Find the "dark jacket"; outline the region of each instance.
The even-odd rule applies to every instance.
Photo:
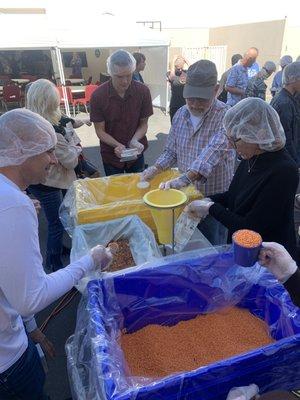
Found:
[[[282,125],[286,135],[286,148],[290,154],[292,158],[296,161],[298,167],[300,167],[300,107],[299,103],[296,98],[292,95],[283,87],[276,95],[272,100],[270,104],[276,110],[279,115]]]
[[[249,173],[249,165],[247,160],[242,160],[234,176],[231,184],[227,192],[210,196],[215,203],[210,208],[209,213],[229,229],[228,241],[231,242],[232,235],[236,230],[243,229],[250,229],[260,233],[264,241],[271,241],[280,243],[289,251],[293,258],[296,256],[296,238],[294,224],[294,199],[298,184],[299,179],[298,174],[298,168],[285,149],[274,152],[266,152],[249,160],[251,168]]]
[[[297,271],[286,281],[284,285],[286,289],[289,293],[293,302],[296,306],[300,307],[300,271],[298,268]]]

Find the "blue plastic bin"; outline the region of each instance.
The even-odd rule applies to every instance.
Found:
[[[254,383],[260,387],[261,393],[277,389],[291,389],[300,386],[300,310],[293,304],[283,286],[261,267],[257,264],[252,268],[244,268],[234,265],[232,252],[227,252],[201,257],[190,257],[171,260],[169,263],[164,260],[152,265],[115,274],[108,274],[101,280],[93,281],[88,284],[89,336],[92,358],[91,363],[94,382],[100,379],[104,398],[111,400],[164,400],[168,399],[203,400],[225,400],[230,389],[235,386],[242,386]],[[153,382],[145,380],[144,382],[128,375],[125,362],[117,340],[120,330],[126,328],[130,333],[149,324],[175,325],[178,321],[193,318],[201,313],[214,311],[237,302],[240,307],[246,308],[252,313],[265,321],[269,326],[270,333],[277,342],[244,354],[187,372],[174,375]]]

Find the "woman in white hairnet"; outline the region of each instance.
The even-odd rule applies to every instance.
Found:
[[[109,250],[101,246],[94,247],[90,253],[61,270],[46,275],[43,269],[38,237],[38,223],[36,211],[31,200],[22,192],[31,184],[44,183],[51,166],[57,163],[54,151],[57,140],[54,129],[48,121],[29,110],[17,109],[6,113],[0,117],[0,272],[0,399],[38,400],[47,398],[43,393],[45,376],[37,350],[31,338],[32,334],[41,344],[46,337],[37,329],[33,315],[47,306],[72,288],[87,273],[110,262],[112,256]]]
[[[294,199],[298,184],[298,172],[297,165],[285,149],[285,135],[277,112],[263,100],[256,98],[248,98],[241,101],[225,113],[224,124],[229,141],[242,159],[229,188],[226,192],[214,195],[207,199],[193,201],[188,208],[189,212],[203,218],[209,214],[229,229],[228,242],[231,242],[232,234],[237,230],[246,228],[251,229],[260,233],[264,241],[281,243],[294,258],[296,254],[296,240],[294,224]]]

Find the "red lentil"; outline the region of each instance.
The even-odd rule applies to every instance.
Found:
[[[243,247],[250,248],[256,247],[260,245],[262,241],[262,238],[260,234],[251,230],[244,229],[236,231],[233,235],[233,240],[239,245]]]
[[[148,325],[142,329],[131,334],[122,333],[120,342],[132,376],[139,376],[157,378],[184,371],[190,371],[213,362],[231,357],[274,342],[269,336],[266,323],[257,318],[244,309],[233,307],[222,312],[202,315],[187,321],[182,321],[173,326]]]
[[[114,256],[113,260],[107,271],[111,271],[110,272],[119,270],[136,265],[132,256],[131,250],[129,245],[129,241],[125,239],[121,239],[114,242],[109,243],[108,246],[112,248],[112,252]]]

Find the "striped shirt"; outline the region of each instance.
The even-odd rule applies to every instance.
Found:
[[[225,130],[223,126],[223,118],[226,112],[230,107],[216,99],[210,108],[201,120],[196,130],[194,130],[191,120],[189,111],[186,105],[180,108],[175,115],[173,121],[163,153],[158,159],[155,164],[164,170],[177,165],[178,169],[183,173],[190,171],[198,172],[203,178],[195,183],[196,188],[206,196],[227,191],[233,176],[235,161],[235,152],[231,147],[225,135]]]

